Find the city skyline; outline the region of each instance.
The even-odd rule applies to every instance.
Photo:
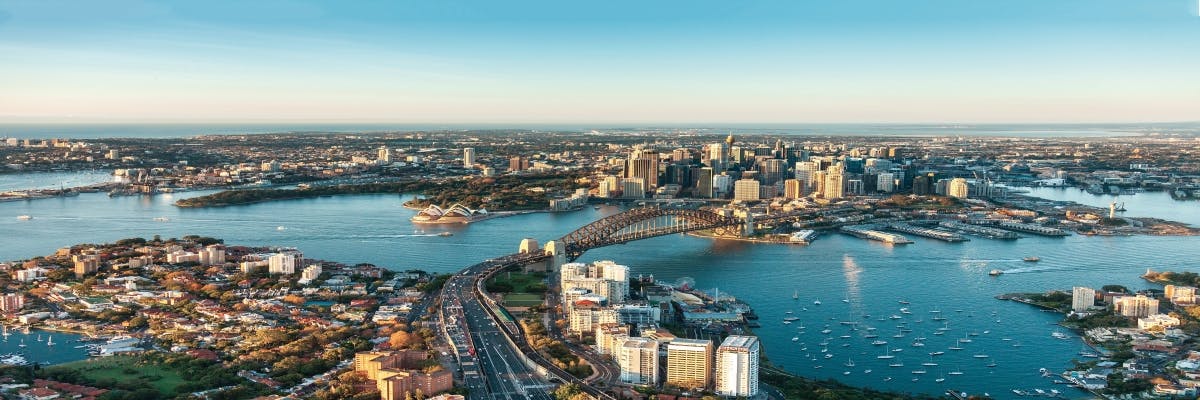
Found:
[[[82,3],[8,2],[0,4],[0,86],[0,123],[127,122],[670,123],[1055,123],[1168,122],[1196,120],[1191,105],[1200,104],[1200,83],[1189,69],[1200,62],[1200,32],[1195,1],[1138,2],[883,2],[655,3],[555,4],[421,3],[343,4],[319,2],[217,3]]]

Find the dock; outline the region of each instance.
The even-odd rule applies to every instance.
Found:
[[[962,242],[970,240],[954,233],[936,229],[920,227],[901,223],[888,225],[887,229],[898,232],[911,234],[923,237],[950,242]]]
[[[984,226],[968,224],[956,221],[940,221],[938,226],[943,228],[992,239],[1014,240],[1022,237],[1015,232],[1001,229]]]
[[[1001,229],[1044,236],[1059,237],[1065,237],[1071,234],[1062,229],[1046,227],[1041,225],[1015,222],[1011,221],[981,220],[977,221],[968,221],[968,223],[979,225],[993,225]]]
[[[888,233],[872,229],[874,227],[860,225],[858,226],[845,226],[839,229],[840,232],[852,235],[861,238],[879,241],[890,244],[908,244],[913,243],[911,240],[901,235]]]

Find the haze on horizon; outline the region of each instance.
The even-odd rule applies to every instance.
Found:
[[[143,122],[681,123],[1069,123],[1195,121],[1200,103],[1200,13],[1194,0],[990,0],[852,1],[526,2],[440,1],[340,2],[269,0],[251,2],[117,1],[0,1],[0,123]]]

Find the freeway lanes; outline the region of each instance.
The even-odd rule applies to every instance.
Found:
[[[535,372],[522,362],[519,351],[508,342],[474,292],[477,274],[494,265],[490,263],[481,263],[468,268],[448,281],[442,293],[444,306],[451,305],[456,309],[453,313],[458,326],[464,330],[460,338],[469,339],[469,348],[474,350],[474,355],[467,353],[460,356],[464,372],[464,381],[471,393],[471,398],[553,400],[549,393],[553,386],[537,376]]]

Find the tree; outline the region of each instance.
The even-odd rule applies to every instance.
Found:
[[[408,332],[400,330],[393,333],[389,338],[388,344],[394,349],[403,349],[407,348],[412,345],[413,339],[412,335]]]

